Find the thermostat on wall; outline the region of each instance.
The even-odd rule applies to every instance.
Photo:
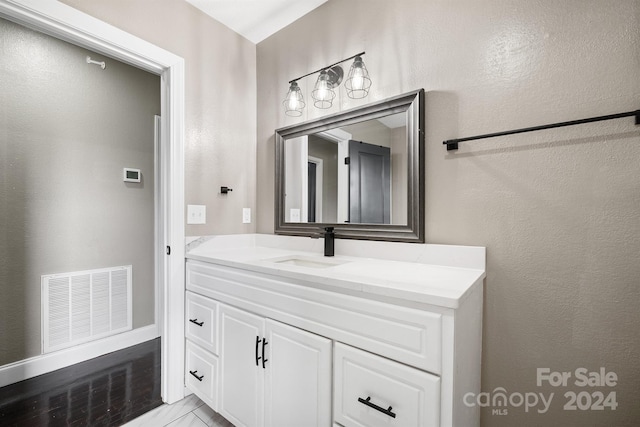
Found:
[[[123,168],[123,178],[125,182],[137,182],[137,183],[141,182],[141,173],[140,169],[127,168]]]

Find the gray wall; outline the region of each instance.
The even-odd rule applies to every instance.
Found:
[[[492,415],[490,410],[482,410],[482,426],[635,426],[640,418],[640,219],[640,131],[631,118],[462,144],[458,153],[448,154],[441,142],[446,139],[639,109],[640,92],[640,1],[569,0],[556,3],[521,0],[331,0],[258,45],[258,232],[273,233],[274,129],[421,88],[426,89],[426,239],[431,243],[487,246],[488,255],[483,332],[482,389],[490,392],[501,386],[512,392],[556,392],[548,414],[511,407],[506,416]],[[309,101],[315,75],[299,81],[308,106],[301,118],[286,117],[281,105],[289,80],[362,51],[374,85],[366,100],[349,100],[342,86],[331,110],[316,110]],[[615,388],[536,387],[536,368],[570,371],[580,367],[615,371],[620,379]],[[616,391],[619,405],[615,411],[563,411],[565,391]]]
[[[207,205],[207,225],[186,225],[186,236],[255,232],[256,164],[256,46],[252,43],[183,0],[60,0],[64,3],[137,36],[184,58],[186,78],[185,111],[185,203]],[[253,208],[252,224],[242,224],[242,207]],[[226,195],[219,194],[221,185],[230,187],[234,190]]]
[[[0,19],[0,177],[0,366],[41,353],[41,275],[133,264],[133,327],[137,328],[154,323],[153,195],[154,183],[154,114],[160,114],[160,81],[158,77]],[[142,184],[125,184],[122,179],[123,167],[141,168],[143,179]],[[86,55],[108,62],[105,70],[85,62]]]

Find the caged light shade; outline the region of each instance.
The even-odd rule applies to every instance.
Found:
[[[289,90],[283,102],[285,109],[285,114],[294,117],[298,117],[302,115],[302,112],[306,104],[305,103],[302,95],[301,90],[296,81],[291,82]]]
[[[314,100],[314,105],[318,108],[325,109],[330,108],[334,99],[336,95],[333,89],[334,86],[329,77],[326,70],[322,70],[320,74],[314,88],[312,92],[312,97]]]
[[[371,86],[371,80],[365,65],[360,56],[356,56],[345,81],[345,88],[349,97],[355,99],[366,97]]]

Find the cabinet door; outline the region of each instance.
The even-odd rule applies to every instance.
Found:
[[[272,320],[266,319],[266,335],[267,343],[265,354],[266,360],[265,379],[265,427],[330,427],[332,423],[331,409],[332,359],[332,347],[331,340]]]
[[[220,324],[221,330],[219,412],[237,427],[261,427],[264,423],[264,376],[262,364],[262,340],[264,329],[264,319],[249,313],[220,304]]]

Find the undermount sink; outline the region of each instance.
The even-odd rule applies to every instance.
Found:
[[[333,259],[326,259],[293,255],[295,256],[291,256],[278,258],[266,260],[265,261],[271,262],[276,264],[289,265],[311,268],[325,268],[334,267],[345,263],[348,261],[341,261]]]

